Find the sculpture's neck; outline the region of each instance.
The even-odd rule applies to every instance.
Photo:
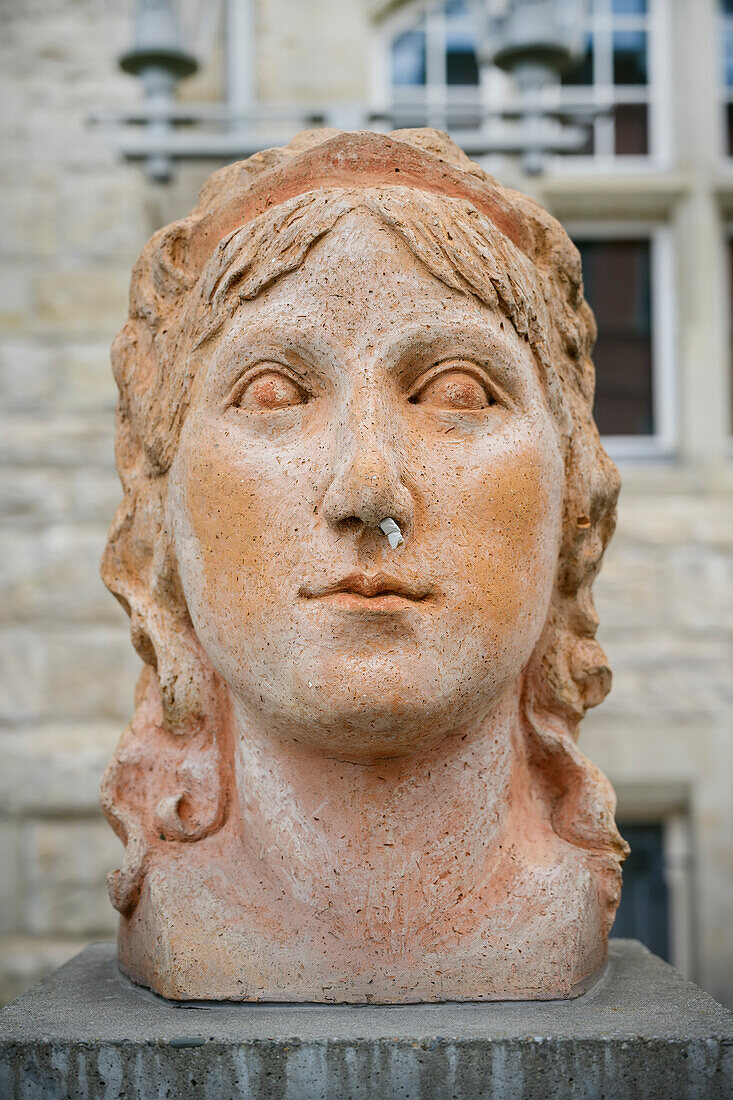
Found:
[[[396,906],[408,905],[415,920],[432,918],[490,877],[507,823],[511,787],[523,787],[524,758],[520,746],[517,691],[508,694],[478,728],[454,735],[421,756],[363,764],[338,761],[261,734],[240,722],[237,780],[246,846],[257,860],[264,876],[275,876],[285,889],[317,912],[328,909],[331,915],[361,913],[375,921],[392,919]]]

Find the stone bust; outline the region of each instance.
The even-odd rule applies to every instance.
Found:
[[[171,999],[391,1002],[571,997],[589,987],[603,967],[626,848],[615,827],[613,790],[575,745],[581,716],[607,694],[611,674],[598,644],[591,586],[614,526],[618,478],[592,422],[594,320],[583,298],[579,255],[558,223],[525,196],[503,189],[438,131],[409,130],[386,134],[317,131],[214,173],[192,213],[151,238],[133,272],[129,318],[112,348],[118,389],[117,461],[125,493],[103,559],[103,579],[130,615],[133,643],[143,662],[133,717],[103,778],[102,807],[126,847],[121,867],[110,875],[111,899],[120,913],[119,964],[134,980]]]

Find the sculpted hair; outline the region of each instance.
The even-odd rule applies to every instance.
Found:
[[[500,187],[442,133],[420,130],[396,132],[390,139],[431,165],[449,168],[456,186],[424,190],[391,177],[352,187],[342,176],[290,196],[219,236],[210,227],[218,211],[303,153],[338,135],[334,130],[300,134],[288,148],[271,150],[220,170],[208,180],[191,215],[157,232],[142,252],[132,275],[129,318],[113,344],[112,363],[119,390],[116,455],[125,496],[110,530],[102,565],[103,579],[130,616],[132,641],[143,662],[132,719],[105,774],[102,787],[103,810],[126,847],[122,866],[108,877],[112,902],[126,916],[134,910],[150,859],[165,845],[195,841],[222,827],[229,799],[228,695],[196,637],[179,580],[166,522],[166,477],[176,450],[194,378],[192,349],[206,343],[246,299],[252,299],[281,276],[298,268],[312,247],[352,210],[363,209],[399,236],[426,268],[446,285],[502,311],[533,350],[560,442],[565,468],[563,533],[554,591],[546,626],[523,677],[522,717],[528,763],[553,830],[595,864],[608,931],[618,902],[621,864],[627,850],[614,825],[614,794],[606,779],[576,748],[578,725],[587,708],[601,702],[610,688],[610,670],[595,635],[598,622],[590,591],[615,524],[618,474],[602,448],[592,416],[594,318],[583,297],[579,255],[560,225],[530,199]]]

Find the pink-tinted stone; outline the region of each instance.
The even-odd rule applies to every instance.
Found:
[[[314,131],[211,176],[191,216],[160,231],[147,245],[133,274],[130,316],[112,351],[120,393],[117,457],[125,493],[103,561],[104,580],[130,613],[133,641],[144,663],[133,719],[104,778],[103,808],[126,845],[124,864],[109,877],[112,900],[121,913],[119,958],[125,972],[169,998],[380,1002],[568,997],[588,988],[603,966],[626,847],[614,827],[612,789],[574,745],[581,717],[609,690],[610,674],[596,641],[591,586],[614,523],[618,479],[592,421],[594,322],[583,297],[578,255],[559,224],[528,199],[500,187],[442,134],[424,129],[387,135]],[[405,540],[393,549],[379,524],[390,518]]]

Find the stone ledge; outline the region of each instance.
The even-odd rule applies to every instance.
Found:
[[[593,990],[571,1002],[521,1002],[386,1006],[349,1006],[199,1003],[173,1004],[131,984],[118,973],[112,944],[94,944],[0,1012],[0,1093],[3,1097],[94,1100],[114,1095],[134,1100],[163,1096],[305,1100],[390,1100],[472,1100],[479,1097],[586,1098],[721,1098],[733,1095],[733,1015],[635,941],[611,941],[609,969]]]

